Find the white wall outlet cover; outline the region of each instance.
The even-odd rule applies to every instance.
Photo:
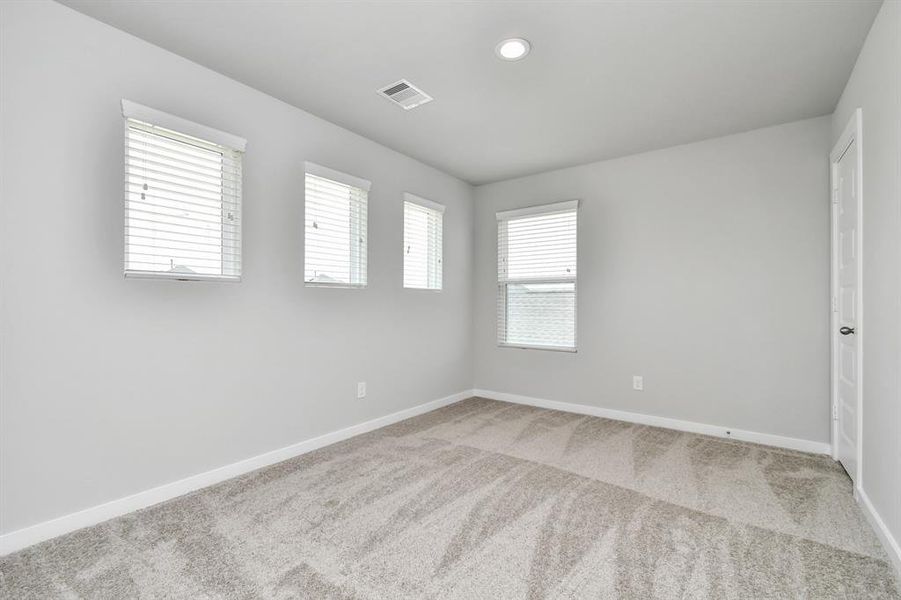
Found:
[[[364,382],[358,382],[357,385],[357,398],[360,399],[365,398],[366,394],[366,383]]]
[[[643,376],[633,376],[633,389],[638,391],[642,391],[643,389]]]

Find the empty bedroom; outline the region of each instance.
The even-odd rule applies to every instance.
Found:
[[[0,599],[548,600],[557,599],[901,599],[901,0],[334,0],[0,0]]]

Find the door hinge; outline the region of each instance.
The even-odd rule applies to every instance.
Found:
[[[834,312],[838,312],[838,304],[837,297],[833,296],[831,299],[831,304],[833,313]]]
[[[837,404],[833,404],[832,407],[832,419],[834,420],[838,420],[838,409]]]

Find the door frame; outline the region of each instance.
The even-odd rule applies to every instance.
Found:
[[[863,475],[862,462],[863,373],[863,268],[862,261],[863,239],[863,163],[862,110],[858,107],[852,115],[843,132],[830,153],[830,189],[831,238],[830,267],[831,278],[830,287],[830,345],[831,349],[830,382],[832,458],[838,460],[838,405],[837,388],[838,376],[836,368],[838,333],[837,295],[838,289],[837,267],[838,249],[837,241],[838,233],[837,205],[838,163],[852,142],[856,142],[857,148],[856,182],[857,210],[857,237],[855,250],[857,259],[857,281],[855,334],[857,342],[856,448],[857,477],[854,486],[855,497],[862,488]]]

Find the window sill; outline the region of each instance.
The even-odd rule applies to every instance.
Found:
[[[304,287],[321,288],[348,289],[364,289],[368,286],[364,284],[330,283],[322,282],[304,282]]]
[[[241,282],[241,276],[206,275],[193,273],[178,273],[147,271],[125,271],[123,276],[127,279],[154,279],[184,281],[206,281],[236,283]]]
[[[541,350],[557,352],[573,353],[577,353],[577,347],[544,346],[540,345],[512,344],[507,343],[498,343],[498,348],[505,348],[525,350]]]

